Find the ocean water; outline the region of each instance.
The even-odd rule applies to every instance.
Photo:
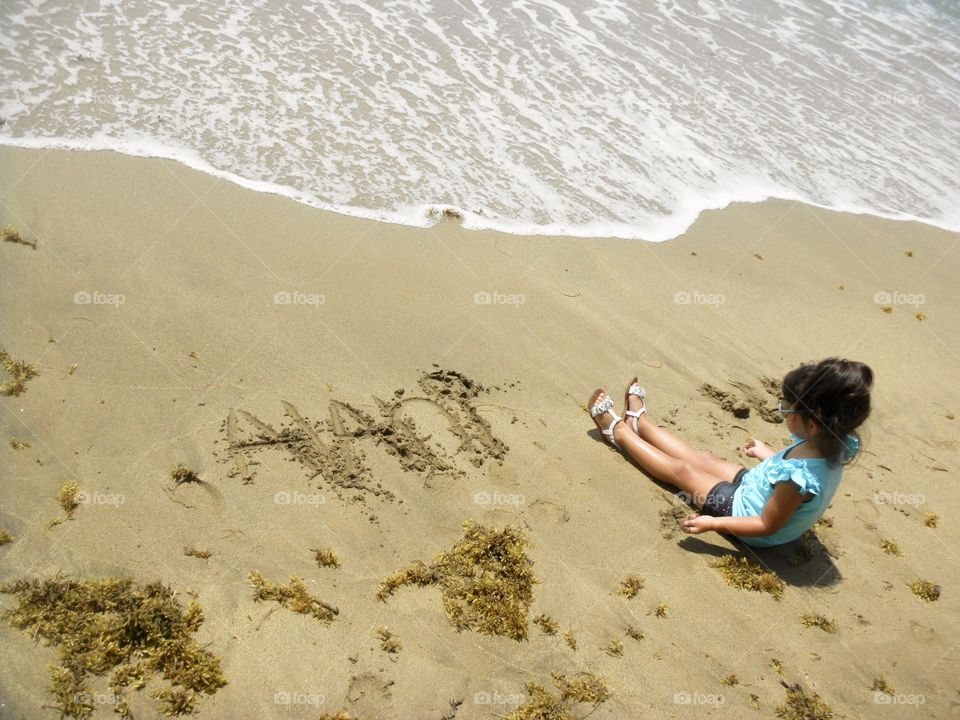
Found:
[[[37,147],[97,148],[172,158],[239,183],[344,213],[416,225],[429,224],[429,208],[455,207],[465,215],[465,225],[519,232],[666,240],[682,233],[704,209],[776,197],[960,229],[960,5],[952,0],[387,0],[325,0],[292,4],[273,0],[2,0],[0,15],[0,143]]]

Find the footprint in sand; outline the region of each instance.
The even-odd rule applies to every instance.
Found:
[[[372,717],[375,713],[379,716],[383,711],[384,704],[392,702],[392,688],[394,681],[381,678],[370,672],[366,672],[352,677],[346,695],[346,699],[350,706],[351,714]]]
[[[544,520],[556,523],[565,523],[569,522],[571,516],[567,508],[563,505],[549,500],[537,499],[530,506],[530,513],[538,520]]]
[[[936,630],[912,620],[910,622],[910,631],[914,638],[922,642],[932,642],[937,636]]]

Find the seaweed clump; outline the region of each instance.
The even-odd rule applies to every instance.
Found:
[[[309,615],[326,624],[330,624],[339,613],[338,608],[322,601],[309,593],[305,585],[301,579],[295,576],[291,577],[289,585],[282,585],[278,583],[264,580],[258,571],[252,571],[248,577],[254,589],[254,601],[259,602],[270,600],[278,602],[282,606],[296,613]]]
[[[927,512],[924,517],[923,522],[924,525],[931,528],[937,528],[938,524],[939,518],[937,514],[932,512]]]
[[[431,565],[418,561],[405,570],[393,574],[382,581],[377,597],[383,602],[400,587],[413,584],[422,587],[436,584],[442,588],[444,611],[458,631],[468,629],[491,635],[506,636],[518,641],[528,638],[527,618],[532,600],[532,586],[536,583],[531,562],[526,553],[528,539],[518,528],[488,528],[471,520],[464,523],[464,538],[451,550],[439,554]]]
[[[645,582],[645,578],[637,575],[628,575],[621,581],[618,593],[630,599],[634,598],[644,586]]]
[[[20,580],[0,587],[0,592],[16,596],[19,605],[4,612],[4,618],[13,626],[58,647],[61,664],[50,668],[52,683],[50,688],[62,717],[88,718],[94,710],[86,677],[110,675],[109,686],[116,699],[114,710],[123,718],[131,717],[124,691],[128,688],[141,689],[152,675],[166,680],[169,686],[154,689],[151,694],[158,701],[165,715],[193,714],[201,694],[211,695],[228,683],[221,672],[219,658],[198,645],[193,636],[205,619],[197,601],[191,601],[184,611],[170,587],[158,582],[139,587],[129,578],[118,578],[66,580],[59,577],[52,579]]]
[[[785,586],[784,582],[774,573],[766,570],[758,564],[752,562],[744,557],[738,558],[732,555],[727,555],[711,562],[710,566],[716,569],[727,584],[737,588],[760,592],[766,592],[778,600],[782,597]]]
[[[48,523],[47,527],[51,528],[60,524],[67,520],[72,519],[75,511],[79,504],[80,487],[76,482],[68,482],[63,485],[59,491],[57,498],[58,502],[65,512],[65,516],[56,518]]]
[[[887,554],[897,556],[903,556],[903,552],[897,543],[888,539],[881,540],[880,548]]]
[[[538,625],[544,634],[550,636],[556,635],[558,631],[559,625],[551,616],[544,614],[540,614],[533,620],[534,624]]]
[[[8,544],[12,542],[14,538],[10,533],[5,530],[0,530],[0,545],[4,545]]]
[[[800,685],[790,685],[781,681],[787,691],[786,701],[776,709],[777,717],[787,720],[832,720],[835,716],[833,710],[821,700],[818,694],[808,695]]]
[[[837,626],[835,621],[829,619],[825,616],[821,614],[810,614],[804,613],[801,616],[802,624],[807,627],[817,627],[827,633],[834,634],[837,632]]]
[[[579,716],[576,712],[578,704],[590,703],[595,708],[609,699],[612,695],[602,678],[587,673],[581,674],[572,679],[567,679],[565,675],[558,673],[551,673],[551,679],[560,694],[552,692],[539,683],[527,683],[526,688],[529,700],[504,717],[504,720],[578,720]]]
[[[939,599],[941,592],[940,586],[926,580],[919,579],[907,584],[913,593],[925,601],[932,602]]]
[[[0,395],[9,396],[18,396],[25,391],[27,382],[38,375],[38,373],[32,364],[12,358],[6,350],[0,348],[0,363],[6,371],[13,379],[5,382],[0,386]]]
[[[201,559],[208,559],[212,556],[212,552],[208,550],[202,550],[191,547],[184,547],[183,554],[188,557],[193,557]]]
[[[198,474],[193,470],[182,465],[178,465],[170,471],[170,476],[174,481],[176,486],[186,483],[200,483],[201,481]]]
[[[319,568],[329,567],[340,568],[341,563],[338,557],[333,553],[331,549],[325,548],[323,549],[311,549],[315,554],[315,560]]]
[[[882,693],[888,695],[895,695],[895,692],[894,688],[890,686],[882,675],[874,679],[871,689],[872,691]]]
[[[402,643],[387,627],[381,627],[376,631],[376,636],[381,642],[381,650],[389,654],[397,654],[402,648]]]
[[[13,226],[8,224],[0,230],[0,240],[7,242],[24,245],[30,247],[35,250],[37,247],[37,242],[24,239],[19,231]]]

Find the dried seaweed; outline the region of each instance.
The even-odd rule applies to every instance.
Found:
[[[326,624],[331,623],[339,613],[338,608],[326,603],[310,594],[302,580],[296,576],[292,576],[289,585],[282,585],[278,583],[264,580],[258,571],[252,571],[248,577],[254,589],[254,601],[259,602],[267,600],[272,600],[295,613],[309,615]]]
[[[334,568],[339,568],[341,564],[339,558],[328,548],[323,548],[319,549],[315,548],[310,551],[315,553],[315,560],[319,568],[331,567]]]
[[[821,614],[811,614],[805,613],[801,615],[801,620],[804,626],[809,627],[817,627],[827,633],[834,634],[837,632],[837,626],[835,621],[829,619],[825,616]]]
[[[618,593],[630,599],[634,598],[644,586],[645,582],[645,578],[637,575],[628,575],[621,581]]]
[[[35,250],[37,247],[37,242],[24,239],[18,230],[11,225],[5,225],[0,231],[0,240],[30,247]]]
[[[468,520],[464,525],[464,537],[452,550],[439,554],[430,566],[418,561],[406,569],[388,577],[381,582],[378,598],[383,602],[400,587],[413,584],[422,587],[437,584],[442,588],[445,613],[458,631],[468,629],[486,634],[506,636],[519,641],[527,638],[527,617],[532,600],[532,588],[536,580],[533,574],[532,564],[526,554],[527,538],[518,528],[509,527],[500,529],[483,526]]]
[[[376,636],[381,642],[381,649],[388,654],[397,654],[402,648],[402,643],[398,638],[385,627],[381,627],[376,631]]]
[[[198,474],[193,470],[182,465],[178,465],[170,471],[170,476],[174,481],[176,486],[186,483],[198,483],[202,482]]]
[[[881,540],[880,548],[887,554],[897,556],[903,556],[903,552],[897,543],[889,539]]]
[[[924,517],[923,522],[924,525],[931,528],[937,528],[938,526],[939,516],[935,513],[931,512],[927,512]]]
[[[555,694],[540,684],[531,682],[526,685],[528,700],[509,714],[503,720],[579,720],[581,716],[576,713],[577,705],[589,703],[595,708],[609,699],[611,695],[604,681],[595,675],[584,673],[570,679],[559,673],[551,673],[551,679],[560,694]]]
[[[129,578],[117,578],[68,580],[59,577],[51,579],[20,580],[0,587],[0,592],[15,595],[19,604],[3,614],[13,627],[27,631],[59,649],[60,666],[51,666],[51,689],[62,717],[87,718],[94,712],[86,679],[88,675],[102,676],[112,672],[109,686],[118,699],[114,709],[123,718],[130,718],[124,691],[130,687],[141,689],[149,676],[165,680],[170,684],[151,693],[167,715],[194,713],[200,694],[211,695],[226,684],[217,657],[199,646],[192,636],[204,621],[202,608],[192,600],[184,611],[169,587],[158,582],[139,587]]]
[[[787,690],[787,696],[785,702],[776,708],[777,716],[785,720],[832,720],[835,716],[831,708],[824,703],[816,693],[809,695],[798,685],[790,685],[782,683]]]
[[[941,586],[925,580],[919,579],[907,584],[908,586],[915,595],[926,601],[931,602],[938,600],[941,593]]]
[[[39,374],[33,365],[24,361],[16,360],[5,350],[0,347],[0,364],[13,379],[0,385],[0,395],[9,396],[18,396],[25,391],[27,382]]]
[[[533,619],[533,623],[539,626],[541,630],[545,635],[552,636],[557,634],[559,625],[553,618],[545,614],[541,614]]]
[[[0,545],[4,545],[8,544],[12,542],[14,538],[10,533],[5,530],[0,530]]]
[[[766,592],[779,600],[783,595],[785,584],[775,573],[766,570],[761,566],[743,557],[738,558],[732,555],[726,555],[718,559],[710,562],[710,566],[717,570],[726,583],[737,588],[760,592]]]
[[[190,557],[194,557],[202,559],[208,559],[212,556],[212,552],[208,550],[201,550],[190,547],[184,547],[183,552],[184,555]]]

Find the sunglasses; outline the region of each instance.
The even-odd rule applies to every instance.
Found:
[[[793,409],[788,406],[785,407],[783,399],[779,403],[778,409],[781,416],[786,417],[787,414],[792,413],[796,413],[800,411]]]

